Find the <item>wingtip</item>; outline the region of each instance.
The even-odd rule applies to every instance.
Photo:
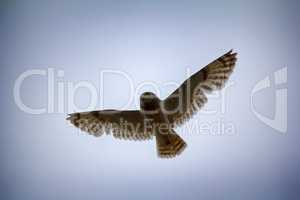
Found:
[[[70,121],[75,118],[76,113],[70,113],[72,114],[67,114],[67,116],[66,120],[70,120]]]
[[[67,116],[66,120],[70,120],[72,116],[70,115],[72,114],[67,114]]]
[[[235,57],[239,54],[236,52],[232,49],[225,54],[226,55]]]
[[[234,51],[234,49],[231,49],[229,52],[232,54],[237,55],[237,53],[238,52]]]
[[[233,50],[235,49],[230,49],[227,54],[236,54],[238,53]]]

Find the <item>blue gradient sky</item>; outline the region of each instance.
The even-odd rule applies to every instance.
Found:
[[[2,131],[0,137],[0,154],[1,158],[0,173],[0,199],[185,199],[299,199],[300,176],[299,133],[298,121],[299,99],[297,92],[299,69],[299,45],[300,25],[299,5],[297,1],[174,1],[23,1],[9,0],[0,2],[0,50]],[[199,114],[192,120],[210,123],[220,119],[235,126],[234,135],[191,134],[181,129],[176,130],[189,145],[180,157],[172,160],[163,160],[156,157],[155,141],[140,142],[120,141],[108,136],[96,138],[82,134],[65,121],[67,110],[62,113],[31,115],[20,110],[14,101],[13,92],[15,81],[24,71],[31,69],[47,70],[49,67],[64,71],[64,77],[54,79],[63,83],[87,80],[98,87],[100,71],[104,69],[120,70],[131,76],[135,88],[145,81],[155,82],[159,87],[162,99],[175,88],[163,86],[165,82],[173,81],[179,84],[186,78],[186,68],[195,73],[203,66],[232,48],[240,54],[236,70],[230,80],[233,84],[226,94],[226,112],[213,115]],[[288,83],[279,88],[288,87],[288,132],[283,134],[266,125],[257,118],[251,110],[250,103],[251,91],[257,82],[283,67],[288,67]],[[129,87],[125,80],[117,76],[109,76],[105,81],[104,108],[117,108],[127,102]],[[36,107],[46,106],[47,102],[47,83],[45,77],[35,76],[22,85],[22,98],[26,104]],[[274,115],[275,95],[275,85],[258,94],[254,100],[257,111],[271,117]],[[77,104],[84,107],[89,100],[86,90],[80,90],[75,97]],[[206,106],[211,107],[221,104],[218,99],[214,99]],[[131,109],[139,107],[133,102],[126,108]],[[140,92],[153,88],[143,87]]]

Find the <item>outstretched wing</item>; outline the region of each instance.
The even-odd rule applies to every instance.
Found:
[[[69,114],[68,120],[75,126],[88,133],[97,137],[101,136],[104,132],[108,134],[112,133],[114,137],[122,139],[138,140],[142,140],[151,139],[153,135],[151,130],[146,130],[147,126],[144,121],[144,115],[140,111],[136,110],[121,111],[115,110],[103,110],[101,111],[96,111],[77,113]]]
[[[207,101],[206,93],[208,93],[214,90],[218,90],[222,88],[225,84],[229,77],[233,71],[237,59],[236,57],[237,53],[232,53],[232,50],[227,53],[212,62],[189,78],[184,83],[162,102],[162,108],[168,119],[170,123],[176,126],[182,124],[189,119],[199,110],[200,110]]]

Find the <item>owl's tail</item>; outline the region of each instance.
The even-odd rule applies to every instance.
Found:
[[[184,140],[178,135],[176,133],[174,130],[170,130],[172,131],[168,134],[156,134],[157,152],[159,157],[164,158],[170,158],[175,157],[175,156],[180,154],[186,147],[187,146]]]

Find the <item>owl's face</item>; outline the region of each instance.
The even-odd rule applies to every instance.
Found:
[[[141,110],[146,111],[155,111],[159,109],[160,107],[160,100],[154,93],[148,92],[143,93],[140,97],[140,106]]]

